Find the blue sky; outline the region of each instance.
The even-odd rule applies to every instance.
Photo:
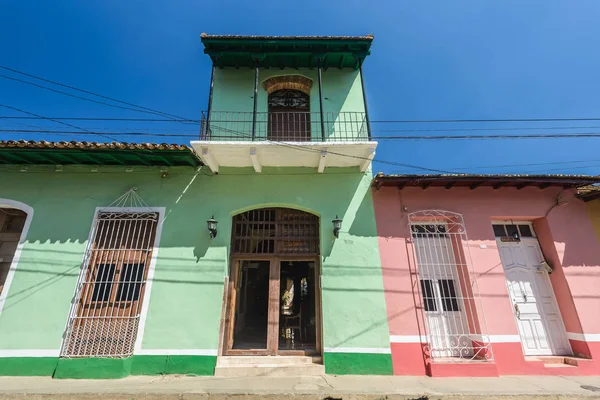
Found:
[[[104,95],[189,118],[199,118],[201,110],[206,109],[211,61],[203,53],[199,33],[286,35],[376,35],[371,54],[364,67],[371,120],[569,118],[600,118],[600,24],[596,23],[600,10],[600,1],[508,1],[416,1],[240,1],[19,1],[3,0],[0,15],[0,64]],[[600,138],[532,140],[380,140],[376,160],[398,162],[452,172],[600,174]],[[600,133],[600,121],[514,123],[373,123],[373,136],[483,134]],[[0,77],[0,103],[48,117],[143,117],[147,115],[78,100]],[[197,133],[193,125],[79,121],[71,123],[92,130]],[[90,140],[107,141],[105,137],[0,132],[0,139]],[[74,129],[47,121],[0,120],[0,129]],[[374,163],[374,170],[390,173],[421,173],[425,170]],[[0,106],[0,116],[24,115]],[[149,141],[187,141],[183,138],[145,138]],[[488,129],[492,128],[516,129],[496,131],[459,131],[463,129]],[[31,80],[8,71],[0,70],[2,75]],[[118,137],[123,140],[140,140],[144,138]]]

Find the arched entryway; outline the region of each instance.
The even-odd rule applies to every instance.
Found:
[[[319,218],[315,215],[299,210],[284,208],[263,208],[244,212],[233,216],[231,246],[231,267],[226,309],[227,314],[223,347],[225,355],[311,355],[319,353],[321,325],[320,321],[319,264]]]

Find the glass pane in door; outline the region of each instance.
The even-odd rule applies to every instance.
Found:
[[[268,306],[270,261],[241,261],[236,289],[237,293],[236,297],[233,342],[233,349],[267,349]]]
[[[279,350],[300,350],[311,351],[316,350],[316,323],[315,312],[316,308],[315,283],[315,263],[307,261],[282,261],[280,265],[280,289]]]

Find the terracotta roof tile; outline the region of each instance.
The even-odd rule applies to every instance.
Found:
[[[51,142],[45,141],[40,141],[10,140],[6,141],[2,140],[0,143],[0,148],[19,148],[42,149],[83,149],[87,150],[100,149],[104,150],[108,149],[139,150],[192,150],[189,146],[181,144],[153,143],[138,143],[118,142],[102,143],[104,142],[70,141]]]

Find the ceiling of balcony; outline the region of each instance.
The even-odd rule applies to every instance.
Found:
[[[293,142],[247,141],[234,142],[230,141],[192,141],[191,145],[195,149],[202,161],[206,165],[214,172],[219,172],[219,167],[253,167],[256,173],[262,172],[262,167],[302,167],[315,168],[316,172],[323,173],[327,168],[336,167],[357,167],[357,170],[364,171],[370,166],[375,153],[377,142],[369,141],[339,142]]]

